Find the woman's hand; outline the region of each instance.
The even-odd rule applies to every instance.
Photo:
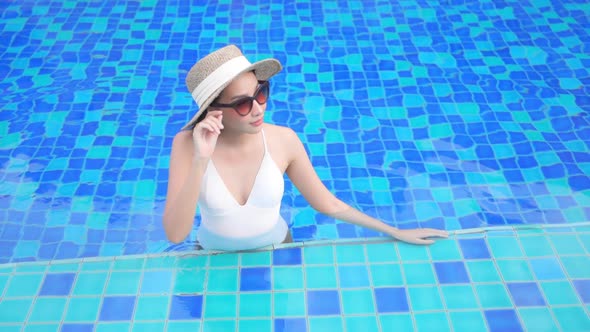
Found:
[[[448,232],[440,230],[428,228],[424,228],[422,229],[416,229],[404,230],[396,229],[391,235],[398,240],[413,244],[421,244],[425,245],[434,243],[434,240],[425,238],[435,237],[448,238]]]
[[[197,124],[193,130],[193,137],[195,157],[201,159],[207,159],[211,157],[215,148],[218,137],[224,127],[222,123],[222,111],[209,111],[204,119]]]

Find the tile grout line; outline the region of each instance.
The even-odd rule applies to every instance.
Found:
[[[374,310],[375,317],[378,331],[382,332],[383,330],[380,317],[378,310],[377,302],[375,292],[375,288],[373,284],[373,279],[370,267],[371,263],[369,258],[367,245],[363,243],[363,250],[365,258],[365,268],[367,272],[368,279],[369,285],[369,289],[371,293],[372,302]]]

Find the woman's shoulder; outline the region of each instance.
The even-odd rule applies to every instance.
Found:
[[[272,138],[273,140],[287,143],[291,143],[293,139],[297,139],[298,137],[294,130],[288,127],[269,123],[265,123],[264,130],[266,136]]]

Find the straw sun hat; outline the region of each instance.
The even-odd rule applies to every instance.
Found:
[[[237,77],[244,72],[253,71],[258,80],[267,80],[282,69],[282,65],[278,60],[271,58],[252,63],[244,56],[239,48],[234,45],[228,45],[209,54],[200,60],[191,68],[186,77],[186,83],[188,90],[199,107],[199,109],[190,120],[182,129],[190,128],[198,118],[229,84]]]

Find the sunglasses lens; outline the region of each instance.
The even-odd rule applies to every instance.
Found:
[[[245,99],[243,100],[238,102],[235,106],[236,111],[240,114],[243,115],[247,115],[250,111],[253,105],[253,101],[250,99]]]
[[[268,99],[269,92],[269,88],[268,84],[263,84],[260,88],[256,96],[255,97],[257,102],[261,105],[266,103]]]

